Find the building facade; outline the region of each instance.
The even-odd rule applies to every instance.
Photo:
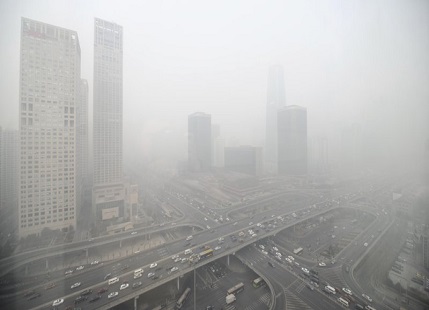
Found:
[[[19,237],[40,233],[44,228],[66,230],[70,226],[76,227],[76,189],[75,185],[76,159],[76,107],[79,95],[81,54],[77,32],[71,30],[57,27],[22,17],[21,32],[19,114],[20,137],[19,192]]]
[[[225,170],[228,170],[242,173],[250,175],[258,176],[262,175],[263,168],[262,147],[242,146],[237,147],[225,147]]]
[[[277,123],[278,131],[278,173],[284,175],[303,175],[307,174],[307,109],[302,107],[293,105],[291,106],[287,106],[279,110]]]
[[[125,194],[123,180],[123,31],[122,26],[96,18],[94,29],[94,75],[93,108],[93,182],[93,213],[98,221],[106,222],[124,216],[124,200]]]
[[[211,166],[212,145],[211,124],[211,115],[199,112],[197,112],[188,116],[188,167],[190,172],[206,172],[210,170]]]
[[[267,88],[266,122],[265,143],[265,154],[264,158],[265,162],[265,169],[267,173],[273,174],[277,174],[277,154],[278,156],[277,147],[277,112],[280,108],[285,106],[285,95],[284,78],[283,67],[279,65],[272,65],[269,69]]]

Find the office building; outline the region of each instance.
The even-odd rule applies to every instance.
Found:
[[[263,170],[262,151],[262,147],[242,146],[237,147],[225,147],[225,170],[233,171],[255,176],[260,176]]]
[[[19,114],[20,138],[19,193],[19,236],[22,237],[33,234],[40,234],[44,228],[66,230],[71,226],[76,227],[76,191],[75,187],[76,157],[76,107],[79,96],[81,54],[77,32],[71,30],[28,19],[22,17],[21,25],[20,78]]]
[[[199,112],[197,112],[188,116],[188,167],[190,172],[206,172],[210,170],[211,166],[212,145],[211,126],[211,115]]]
[[[17,225],[18,205],[18,174],[19,154],[18,150],[19,146],[19,132],[16,130],[4,130],[2,133],[0,129],[0,204],[3,210],[8,216],[12,215],[14,221],[13,225],[14,229]]]
[[[265,169],[267,173],[273,174],[277,173],[277,112],[280,108],[285,106],[285,91],[284,82],[283,67],[279,65],[272,65],[269,69],[267,88],[266,122],[265,143],[265,154],[264,158],[265,162]]]
[[[122,26],[96,18],[94,30],[94,78],[93,101],[93,193],[93,213],[98,221],[102,221],[107,224],[124,215],[124,203],[125,193],[123,181],[123,31]]]
[[[220,132],[220,128],[219,124],[213,124],[212,127],[212,159],[211,157],[212,163],[212,167],[217,167],[219,168],[224,166],[224,140],[221,136]]]
[[[86,80],[82,79],[79,86],[79,98],[76,110],[76,178],[77,182],[76,186],[77,196],[76,198],[78,215],[84,203],[85,192],[89,189],[89,170],[88,159],[89,155],[88,146],[88,84]]]
[[[307,112],[306,108],[294,105],[283,107],[278,112],[278,118],[277,122],[278,132],[278,173],[284,175],[303,175],[307,174]]]

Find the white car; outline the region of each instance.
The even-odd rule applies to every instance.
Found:
[[[262,253],[266,255],[268,255],[268,252],[264,250],[262,250]]]
[[[178,255],[174,255],[170,258],[173,260],[175,260],[180,256]]]
[[[273,250],[277,252],[279,251],[277,247],[273,247]]]
[[[181,261],[181,263],[186,263],[188,260],[188,258],[183,258]]]
[[[150,268],[154,268],[157,267],[157,263],[152,263],[151,265],[150,263]]]
[[[118,296],[118,292],[113,292],[108,295],[109,300],[110,298],[114,298],[114,297]]]
[[[134,231],[130,234],[132,235],[136,235],[137,233],[137,231]]]
[[[342,291],[351,296],[352,296],[352,291],[350,289],[346,288],[342,288]]]
[[[95,265],[99,264],[99,261],[95,260],[96,261],[91,262],[91,265]]]
[[[147,277],[150,278],[155,276],[155,273],[151,272],[149,273],[148,273]]]
[[[125,289],[129,287],[129,284],[127,283],[125,283],[120,286],[120,290],[121,290]]]
[[[292,263],[292,259],[291,261],[290,258],[286,257],[285,259],[288,263]]]
[[[208,225],[205,227],[208,229],[212,228]]]
[[[71,289],[73,289],[78,287],[82,284],[79,282],[76,283],[71,286]]]
[[[362,297],[366,299],[370,302],[372,302],[372,301],[371,297],[367,296],[369,295],[363,294],[362,293]]]
[[[263,245],[259,245],[259,246],[263,251],[265,248]]]
[[[134,275],[134,279],[138,279],[138,278],[142,277],[143,274],[141,273],[136,274]]]
[[[76,270],[79,271],[84,269],[84,266],[82,265],[78,267],[77,266]]]
[[[251,222],[250,221],[249,226],[252,226],[253,224],[253,222]]]
[[[306,268],[302,267],[301,269],[304,273],[309,274],[309,270]]]
[[[63,303],[64,301],[64,299],[60,298],[62,299],[58,299],[53,302],[52,306],[54,306],[54,307],[59,305]]]
[[[182,259],[179,257],[177,257],[174,261],[175,263],[176,261],[176,263],[181,261]]]
[[[216,251],[221,249],[221,247],[219,246],[217,246],[213,249]]]
[[[65,275],[71,275],[73,272],[73,270],[69,270],[65,272]]]
[[[368,245],[367,241],[366,243],[365,241],[364,246],[367,247]]]
[[[238,222],[234,222],[233,225],[234,226],[238,224]]]
[[[173,267],[171,270],[171,272],[174,272],[178,270],[178,267]]]
[[[319,265],[321,267],[326,267],[326,263],[323,262],[319,262],[318,266]]]
[[[207,221],[207,219],[208,218],[204,217],[204,220]]]
[[[288,258],[292,261],[294,261],[294,257],[289,255]]]

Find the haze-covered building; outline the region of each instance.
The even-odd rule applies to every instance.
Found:
[[[198,112],[188,116],[188,167],[190,172],[206,172],[210,170],[211,166],[212,145],[211,124],[211,115],[204,113]]]
[[[277,126],[278,132],[278,173],[284,175],[303,175],[307,174],[307,112],[306,108],[294,105],[281,108],[278,112]]]
[[[94,28],[94,70],[93,115],[93,160],[94,164],[93,181],[93,211],[97,220],[102,220],[106,225],[111,221],[124,216],[124,206],[125,192],[123,178],[123,30],[122,26],[96,18]]]
[[[242,173],[250,175],[259,176],[263,173],[262,147],[244,146],[240,146],[238,147],[225,147],[225,170],[233,171]]]
[[[19,202],[19,235],[22,237],[33,234],[40,234],[44,228],[68,230],[69,226],[76,226],[76,108],[79,98],[81,52],[77,33],[71,30],[28,19],[22,18],[21,25],[19,124],[20,132]]]

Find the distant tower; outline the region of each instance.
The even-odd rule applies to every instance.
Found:
[[[211,130],[211,115],[199,112],[197,112],[188,116],[188,166],[190,171],[195,172],[206,172],[210,170],[211,164],[211,154],[212,156],[211,147],[212,143]]]
[[[76,108],[79,98],[81,55],[78,36],[75,31],[54,26],[22,17],[21,24],[20,82],[19,124],[20,128],[19,199],[19,235],[22,237],[33,234],[40,234],[44,228],[67,230],[70,225],[76,227],[76,145]]]
[[[270,67],[268,76],[267,93],[266,120],[265,157],[265,171],[272,174],[277,172],[277,110],[285,105],[285,93],[284,82],[283,67],[279,65],[274,65]]]
[[[278,173],[285,175],[303,175],[307,174],[307,112],[306,108],[294,105],[290,106],[286,106],[278,111]]]
[[[114,220],[124,216],[124,206],[125,192],[123,178],[123,31],[122,26],[96,18],[94,29],[94,68],[93,111],[93,159],[94,163],[93,182],[93,210],[97,220]]]

